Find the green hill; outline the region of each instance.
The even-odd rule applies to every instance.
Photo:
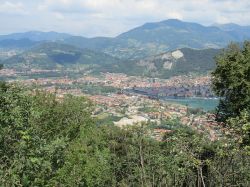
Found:
[[[164,53],[139,60],[120,62],[117,64],[112,64],[109,68],[109,72],[114,72],[125,73],[131,75],[139,75],[153,77],[167,78],[172,76],[188,74],[192,73],[197,74],[204,74],[214,69],[215,65],[214,57],[222,50],[216,49],[207,49],[199,50],[187,48],[185,48],[169,52]]]
[[[100,52],[96,52],[88,49],[80,49],[73,46],[68,45],[54,42],[46,42],[48,43],[43,43],[21,54],[12,57],[2,62],[7,66],[5,67],[11,67],[17,69],[29,69],[33,68],[44,69],[72,68],[79,66],[95,66],[93,65],[99,66],[103,64],[110,64],[115,63],[119,60],[106,54]]]
[[[98,52],[87,49],[82,49],[69,45],[53,42],[46,43],[43,43],[21,54],[12,57],[2,62],[7,67],[21,70],[40,69],[52,70],[59,69],[67,69],[76,70],[83,69],[90,70],[95,74],[103,72],[125,73],[129,75],[134,75],[154,77],[167,78],[171,76],[189,74],[189,73],[202,74],[206,73],[214,69],[215,65],[214,58],[220,51],[219,49],[205,49],[201,50],[186,48],[163,53],[138,60],[121,60],[113,57],[101,52]]]

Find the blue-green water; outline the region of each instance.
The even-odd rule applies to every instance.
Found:
[[[196,108],[201,108],[206,111],[213,110],[216,108],[219,102],[219,99],[215,98],[163,98],[164,101],[186,105],[189,107]]]

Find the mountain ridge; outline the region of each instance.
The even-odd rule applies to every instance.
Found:
[[[13,39],[17,40],[22,39],[28,39],[34,41],[43,41],[60,40],[64,39],[68,37],[71,37],[72,35],[65,33],[61,33],[53,31],[46,32],[38,31],[29,31],[27,32],[13,33],[4,35],[0,35],[0,41],[2,40],[9,39]]]
[[[198,49],[215,48],[222,48],[226,46],[231,42],[241,42],[244,40],[250,39],[250,27],[233,24],[205,26],[197,23],[181,21],[176,19],[163,20],[165,21],[146,23],[114,37],[99,37],[89,38],[85,37],[53,32],[29,32],[22,35],[18,33],[7,37],[11,38],[11,36],[15,39],[22,37],[27,37],[32,40],[43,42],[47,39],[50,41],[55,41],[85,49],[89,49],[105,53],[118,58],[131,60],[138,59],[181,48],[194,48]],[[28,37],[29,33],[32,35]],[[0,35],[0,42],[2,37]]]
[[[102,41],[95,39],[95,43],[94,41],[88,38],[86,42],[78,43],[78,47],[86,48],[87,46],[91,46],[91,49],[98,50],[120,58],[127,59],[138,59],[168,51],[174,50],[180,48],[195,48],[199,49],[214,48],[222,48],[226,46],[231,42],[241,42],[246,39],[250,39],[250,30],[244,30],[249,27],[238,26],[240,27],[231,31],[226,31],[221,28],[214,26],[204,26],[200,24],[196,23],[189,22],[185,22],[175,19],[166,20],[158,22],[146,23],[143,25],[130,30],[121,34],[114,38],[102,38]],[[72,38],[67,38],[66,42],[73,45]]]

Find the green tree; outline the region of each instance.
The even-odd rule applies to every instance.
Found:
[[[67,96],[62,100],[58,100],[54,94],[49,94],[42,92],[31,92],[16,85],[2,83],[0,86],[0,177],[1,185],[6,186],[73,186],[70,184],[89,186],[104,186],[103,184],[108,181],[108,164],[109,153],[102,144],[98,137],[96,128],[91,117],[92,103],[84,97],[79,97]]]
[[[245,110],[240,113],[240,116],[238,116],[234,118],[229,118],[227,121],[227,126],[228,126],[231,133],[231,138],[232,138],[236,139],[239,144],[246,150],[249,155],[250,155],[250,113],[247,111]]]
[[[250,42],[246,41],[241,49],[237,44],[232,44],[226,49],[222,53],[222,54],[216,57],[216,63],[217,67],[212,73],[213,78],[212,81],[213,89],[218,96],[221,97],[220,102],[218,108],[218,120],[225,121],[230,117],[235,117],[240,115],[241,111],[245,110],[250,111]]]
[[[241,49],[237,44],[231,44],[221,55],[217,57],[217,67],[213,74],[213,87],[217,95],[221,97],[221,99],[218,108],[218,120],[225,121],[229,131],[233,134],[232,138],[237,139],[238,143],[250,152],[249,150],[250,142],[250,119],[249,115],[250,111],[250,42],[246,41]]]
[[[26,175],[22,171],[25,167],[29,165],[27,161],[28,154],[26,150],[30,150],[31,144],[31,131],[29,122],[29,118],[31,114],[31,101],[25,95],[22,89],[14,85],[8,85],[4,83],[1,83],[0,88],[0,164],[1,170],[0,179],[1,183],[5,186],[20,185],[20,183],[26,183]]]
[[[167,178],[168,186],[244,186],[249,186],[249,180],[250,174],[249,170],[250,166],[249,164],[250,158],[245,152],[241,150],[236,142],[232,139],[228,139],[222,138],[222,140],[213,142],[203,135],[196,132],[186,127],[182,127],[165,136],[165,140],[163,144],[164,148],[164,157],[169,157],[168,161],[169,165],[166,169],[166,173],[170,176]]]

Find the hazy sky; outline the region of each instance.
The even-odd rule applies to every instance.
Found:
[[[152,22],[165,20],[171,18],[175,18],[186,21],[197,22],[205,25],[209,25],[215,23],[225,23],[232,22],[244,25],[250,25],[250,0],[0,0],[0,26],[1,24],[0,34],[33,30],[50,31],[64,32],[91,37],[94,36],[113,36],[137,26],[139,26],[147,22]]]

